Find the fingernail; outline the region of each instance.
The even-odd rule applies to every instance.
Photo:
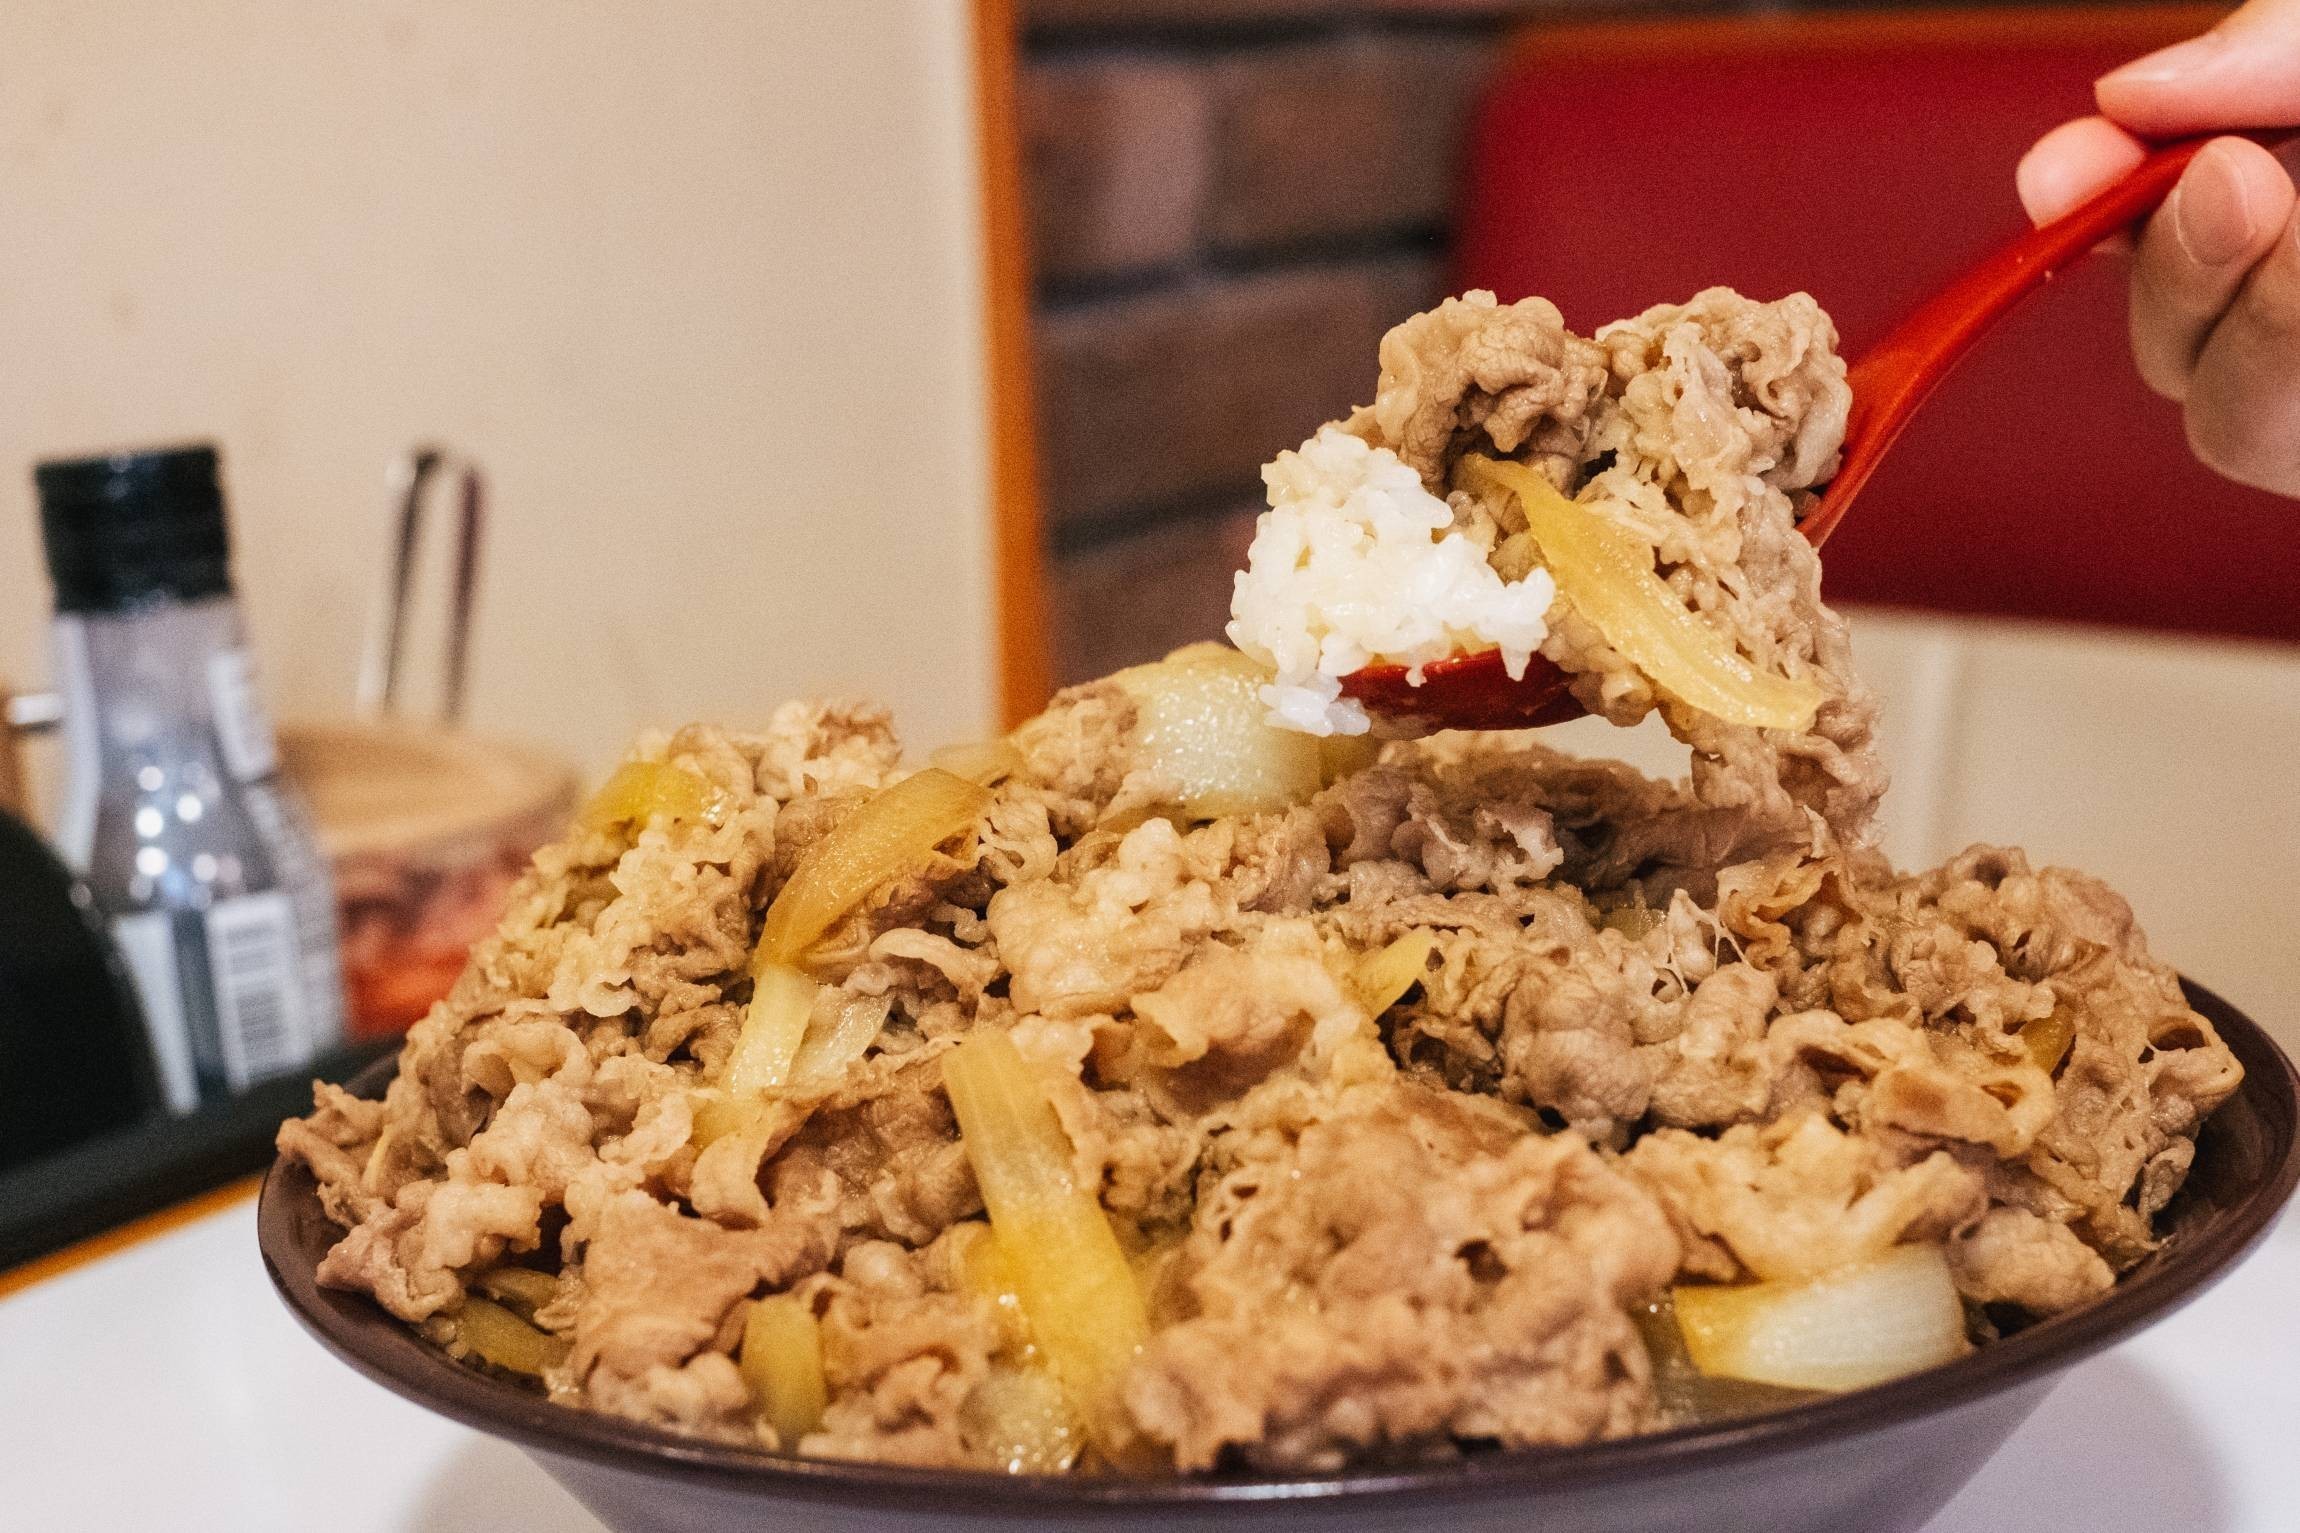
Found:
[[[2208,66],[2221,55],[2226,39],[2222,33],[2214,31],[2163,49],[2127,64],[2103,76],[2098,83],[2141,84],[2167,83],[2178,80]]]
[[[2242,179],[2222,154],[2209,148],[2198,156],[2176,187],[2172,199],[2173,229],[2181,246],[2191,260],[2204,267],[2216,267],[2234,261],[2248,249],[2254,238],[2254,222]]]

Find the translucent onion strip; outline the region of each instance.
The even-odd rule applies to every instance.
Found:
[[[503,1302],[527,1318],[554,1301],[558,1291],[558,1280],[554,1275],[529,1268],[502,1266],[488,1270],[473,1280],[473,1285],[492,1298]]]
[[[815,1000],[821,988],[814,980],[784,963],[770,963],[756,971],[753,995],[736,1044],[727,1061],[722,1080],[731,1097],[740,1098],[771,1088],[788,1084],[807,1031]]]
[[[844,916],[880,888],[927,865],[938,846],[975,825],[992,798],[988,788],[932,766],[886,788],[841,820],[806,852],[767,912],[754,961],[755,968],[795,962]]]
[[[1425,977],[1428,959],[1436,948],[1436,938],[1431,931],[1419,929],[1407,932],[1380,949],[1361,957],[1352,971],[1349,985],[1372,1017],[1378,1018]]]
[[[1081,1438],[1059,1381],[1041,1368],[994,1361],[962,1407],[959,1418],[962,1430],[982,1450],[988,1452],[1005,1472],[1012,1474],[1059,1474],[1070,1468],[1080,1454]]]
[[[1652,1361],[1654,1391],[1658,1402],[1672,1423],[1713,1422],[1784,1408],[1813,1399],[1816,1392],[1703,1374],[1691,1360],[1670,1296],[1665,1292],[1658,1300],[1631,1313]]]
[[[695,1143],[706,1146],[722,1138],[760,1126],[765,1092],[786,1086],[803,1091],[831,1088],[879,1037],[892,1006],[890,998],[836,994],[829,1005],[821,1005],[822,986],[787,965],[773,965],[759,975],[745,1022],[716,1089],[697,1093],[693,1107]]]
[[[1632,941],[1641,941],[1666,923],[1667,915],[1665,911],[1642,905],[1625,905],[1603,913],[1598,923],[1601,928],[1618,932]]]
[[[722,1090],[706,1089],[694,1093],[691,1099],[693,1119],[692,1141],[698,1149],[705,1148],[724,1138],[754,1130],[763,1123],[763,1098],[756,1093],[735,1096]]]
[[[842,1078],[848,1066],[862,1057],[877,1039],[891,1011],[892,998],[840,994],[826,1010],[829,1016],[816,1015],[806,1030],[791,1066],[790,1083],[801,1088],[827,1087]]]
[[[738,1366],[761,1416],[776,1432],[781,1447],[793,1451],[801,1438],[819,1428],[828,1400],[819,1324],[810,1306],[794,1296],[777,1293],[754,1302],[746,1319]]]
[[[1190,818],[1204,819],[1267,812],[1308,800],[1325,782],[1319,738],[1272,725],[1261,692],[1273,675],[1253,660],[1223,646],[1208,643],[1188,646],[1159,661],[1119,671],[1108,679],[1127,693],[1136,706],[1135,759],[1174,789],[1174,807]]]
[[[642,828],[656,816],[718,824],[730,808],[729,795],[695,772],[664,762],[630,761],[619,767],[580,811],[579,822],[586,830],[603,831],[625,824]]]
[[[993,1454],[1008,1473],[1060,1473],[1074,1462],[1083,1443],[1079,1424],[1059,1382],[1047,1369],[1043,1355],[1029,1335],[1011,1265],[989,1225],[970,1223],[955,1227],[950,1238],[959,1243],[958,1266],[962,1287],[993,1305],[1010,1340],[963,1408],[961,1423],[970,1439]]]
[[[929,759],[933,767],[984,786],[992,785],[1021,771],[1026,762],[1020,749],[1008,740],[999,739],[946,746],[933,752]]]
[[[1673,1291],[1676,1318],[1691,1359],[1702,1374],[1804,1389],[1838,1391],[1868,1386],[1953,1359],[1969,1349],[1962,1303],[1942,1250],[1933,1244],[1897,1246],[1876,1260],[1799,1281],[1728,1285],[1681,1285]]]
[[[942,1056],[945,1084],[960,1125],[962,1139],[1031,1335],[1047,1359],[1093,1443],[1107,1456],[1120,1457],[1130,1437],[1118,1404],[1119,1387],[1148,1333],[1146,1309],[1129,1264],[1098,1198],[1074,1177],[1071,1146],[1038,1077],[1004,1033],[976,1033]]]
[[[535,1378],[564,1359],[570,1347],[565,1339],[543,1331],[504,1306],[486,1298],[468,1296],[454,1314],[457,1341],[470,1352],[497,1369]]]
[[[2019,1030],[2018,1037],[2033,1063],[2040,1069],[2050,1074],[2057,1070],[2074,1041],[2075,1030],[2064,1014],[2057,1011],[2047,1017],[2029,1022]]]
[[[1020,1335],[1028,1330],[1020,1320],[1020,1300],[1010,1262],[994,1231],[987,1223],[966,1223],[954,1227],[950,1237],[957,1250],[957,1266],[963,1288],[992,1304],[1000,1312],[1002,1323],[1011,1318]]]
[[[1686,704],[1733,724],[1803,732],[1809,730],[1823,694],[1815,684],[1759,671],[1722,633],[1691,611],[1655,572],[1653,549],[1627,530],[1564,496],[1532,467],[1470,455],[1461,460],[1460,473],[1469,487],[1480,492],[1513,494],[1525,512],[1527,527],[1562,597],[1657,687]]]

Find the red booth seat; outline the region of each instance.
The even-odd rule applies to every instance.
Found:
[[[1457,249],[1457,285],[1552,297],[1579,329],[1723,282],[1756,297],[1807,289],[1835,315],[1851,356],[1965,261],[2024,227],[2012,180],[2018,156],[2049,126],[2090,109],[2090,81],[2123,60],[2208,27],[2220,12],[2201,8],[2071,9],[1753,18],[1533,28],[1521,36],[1473,123]],[[1936,395],[1830,546],[1826,580],[1834,598],[2300,641],[2287,555],[2300,533],[2300,505],[2221,482],[2186,451],[2178,410],[2141,386],[2126,355],[2123,263],[2099,257],[2031,300]]]

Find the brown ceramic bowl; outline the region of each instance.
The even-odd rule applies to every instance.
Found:
[[[1497,1452],[1435,1467],[1298,1477],[1220,1477],[1154,1480],[1027,1478],[800,1459],[691,1440],[623,1420],[560,1407],[455,1363],[362,1297],[318,1288],[314,1266],[339,1233],[322,1214],[308,1170],[275,1165],[263,1189],[258,1228],[267,1270],[295,1316],[333,1353],[382,1385],[464,1424],[517,1442],[617,1533],[696,1533],[708,1529],[811,1530],[843,1525],[902,1533],[1018,1526],[1189,1529],[1313,1527],[1349,1530],[1544,1533],[1646,1533],[1662,1529],[1755,1529],[1770,1533],[1914,1533],[1981,1467],[2073,1365],[2166,1316],[2219,1280],[2256,1244],[2300,1177],[2300,1077],[2263,1030],[2210,993],[2190,985],[2190,1001],[2213,1020],[2248,1072],[2240,1092],[2206,1125],[2192,1178],[2166,1214],[2167,1243],[2099,1302],[2017,1333],[1953,1363],[1884,1385],[1751,1418],[1578,1448]],[[387,1060],[354,1086],[379,1096],[393,1064]]]

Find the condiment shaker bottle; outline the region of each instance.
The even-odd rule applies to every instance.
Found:
[[[54,642],[67,772],[55,836],[60,850],[84,882],[136,984],[169,1108],[180,1112],[306,1065],[342,1039],[340,962],[331,881],[304,809],[277,775],[277,754],[231,587],[227,530],[214,449],[191,447],[42,463],[35,472],[48,565],[55,589]]]

